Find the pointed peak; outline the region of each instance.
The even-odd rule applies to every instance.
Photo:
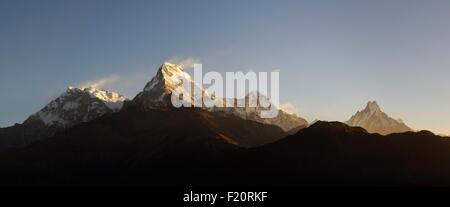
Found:
[[[383,135],[387,135],[387,134],[400,132],[411,131],[411,129],[401,120],[397,120],[390,117],[382,111],[376,101],[369,101],[366,107],[363,111],[357,113],[349,119],[346,123],[351,126],[356,126],[363,127],[371,133],[378,133]]]
[[[152,97],[149,99],[156,100],[162,100],[167,95],[171,93],[180,84],[179,81],[174,79],[174,77],[178,76],[193,82],[192,77],[188,73],[184,71],[182,66],[166,61],[160,66],[157,72],[156,76],[153,77],[150,82],[146,84],[143,90],[143,93],[150,93],[143,96],[147,96],[147,98]],[[140,98],[143,94],[140,93],[135,97]]]
[[[165,61],[161,66],[158,71],[158,73],[156,77],[153,78],[159,79],[161,80],[151,80],[153,81],[151,82],[156,81],[158,82],[162,80],[166,83],[165,84],[173,85],[171,78],[175,76],[176,75],[180,75],[187,78],[188,79],[192,79],[188,73],[186,73],[181,65],[179,65],[169,62]]]
[[[154,84],[155,82],[154,81],[158,82],[161,80],[167,81],[176,75],[188,76],[181,65],[179,65],[169,62],[165,61],[160,67],[157,73],[157,75],[152,81]],[[155,78],[160,80],[154,80]]]
[[[159,71],[172,73],[172,74],[180,72],[183,72],[184,70],[182,66],[180,65],[175,64],[167,61],[165,61],[161,66],[159,70]]]
[[[367,104],[365,111],[366,110],[373,112],[381,111],[381,109],[377,103],[376,101],[369,101]]]

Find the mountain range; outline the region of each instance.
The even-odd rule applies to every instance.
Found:
[[[93,87],[83,88],[78,88],[70,87],[60,96],[46,105],[43,109],[32,115],[22,124],[17,124],[11,127],[0,129],[0,151],[22,147],[39,140],[51,137],[57,133],[76,125],[94,120],[104,115],[120,111],[124,107],[142,105],[160,105],[166,107],[171,107],[171,95],[177,86],[172,80],[173,75],[182,75],[201,91],[205,90],[192,80],[191,76],[180,66],[166,61],[158,70],[156,75],[145,86],[143,90],[134,99],[130,100],[116,92],[110,92]],[[290,114],[280,110],[277,117],[269,119],[264,119],[259,116],[259,112],[263,109],[260,107],[250,107],[217,108],[201,108],[204,110],[210,111],[214,113],[232,117],[240,117],[241,119],[255,121],[260,123],[278,126],[287,133],[304,128],[308,125],[306,120],[293,114]],[[265,140],[255,144],[255,146],[265,144]],[[273,141],[282,137],[274,137]],[[255,95],[254,92],[249,95]],[[245,99],[248,101],[248,95]]]
[[[289,136],[283,133],[279,128],[237,118],[222,117],[210,112],[195,108],[174,109],[156,106],[131,107],[117,113],[107,115],[88,123],[84,123],[59,134],[52,138],[41,141],[24,148],[0,154],[0,169],[2,173],[0,180],[2,186],[32,185],[59,186],[194,186],[374,186],[450,186],[450,166],[443,164],[450,161],[450,143],[446,137],[439,137],[427,131],[399,133],[386,136],[368,133],[365,129],[336,122],[326,122],[320,121]],[[269,138],[273,136],[286,136],[285,138],[257,147],[250,148],[240,147],[251,141]]]
[[[185,72],[181,66],[171,63],[165,62],[159,69],[155,77],[153,77],[151,81],[147,83],[142,92],[141,92],[130,102],[133,104],[139,104],[145,102],[159,102],[170,107],[172,105],[171,100],[171,96],[178,84],[173,82],[172,78],[175,74],[180,75],[190,82],[191,85],[198,88],[204,95],[208,95],[199,83],[195,83],[191,76],[186,72]],[[277,126],[288,132],[294,129],[300,129],[308,126],[308,122],[304,119],[293,114],[286,113],[282,110],[279,110],[278,117],[266,119],[260,117],[260,111],[265,109],[256,103],[257,107],[249,107],[249,97],[253,96],[258,98],[262,95],[254,91],[248,94],[245,98],[246,107],[223,107],[203,108],[206,110],[217,113],[224,113],[228,115],[234,115],[246,120],[249,120],[271,125]],[[236,99],[233,100],[221,97],[223,99],[217,98],[223,102],[232,102],[237,103]],[[187,100],[195,101],[193,97],[188,97]],[[192,94],[184,92],[183,94]]]
[[[95,88],[71,88],[27,119],[24,123],[0,130],[0,158],[0,186],[39,185],[78,186],[82,185],[109,186],[123,185],[140,186],[330,186],[450,186],[450,167],[444,164],[450,161],[450,144],[448,137],[437,136],[428,131],[413,132],[402,122],[393,119],[383,112],[376,102],[369,102],[366,108],[352,117],[347,123],[316,121],[310,125],[302,118],[280,111],[278,117],[271,119],[263,119],[258,116],[261,107],[234,107],[223,109],[197,107],[175,108],[168,102],[177,84],[170,81],[173,75],[181,73],[191,80],[189,76],[180,66],[165,62],[155,75],[135,98],[129,100],[115,92],[109,92]],[[246,97],[258,95],[255,91]],[[201,86],[191,82],[202,91]]]

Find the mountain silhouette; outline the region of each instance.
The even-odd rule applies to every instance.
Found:
[[[427,131],[399,133],[386,136],[368,133],[365,129],[358,127],[351,127],[343,123],[318,121],[313,125],[283,139],[254,148],[243,147],[257,139],[270,140],[268,134],[275,136],[284,136],[283,131],[276,127],[235,118],[225,117],[199,109],[163,109],[159,106],[147,105],[138,108],[129,108],[118,113],[108,115],[92,122],[83,124],[59,134],[55,137],[15,151],[0,154],[0,169],[4,175],[0,179],[2,185],[107,185],[184,186],[188,185],[203,186],[405,186],[445,186],[450,184],[450,166],[443,164],[450,161],[450,143],[446,137],[439,137]]]
[[[273,142],[287,135],[281,128],[271,125],[266,125],[232,116],[224,116],[218,113],[213,113],[197,108],[182,108],[178,109],[150,102],[127,108],[117,113],[106,115],[91,122],[81,124],[57,134],[53,137],[32,144],[24,148],[0,154],[0,169],[4,172],[13,172],[11,179],[7,179],[4,183],[13,182],[15,177],[20,180],[29,179],[27,183],[46,183],[46,177],[49,183],[64,183],[83,182],[83,176],[92,177],[100,176],[106,178],[112,174],[128,175],[127,171],[135,168],[140,169],[155,165],[160,159],[166,168],[172,160],[178,161],[187,159],[191,161],[182,164],[197,163],[197,161],[212,159],[224,153],[246,148],[259,146]],[[153,171],[159,168],[150,167]],[[161,172],[167,169],[159,169]]]
[[[253,180],[256,184],[258,179],[271,178],[275,177],[278,179],[267,179],[267,185],[277,185],[281,183],[288,185],[328,186],[332,185],[345,186],[450,186],[450,166],[443,164],[450,161],[450,144],[448,137],[437,136],[428,131],[396,133],[385,136],[378,134],[370,134],[365,129],[358,127],[351,127],[341,122],[326,122],[320,121],[307,128],[302,130],[296,134],[280,140],[275,143],[251,150],[246,154],[250,157],[259,157],[258,162],[251,162],[255,165],[247,165],[250,172],[256,173],[253,169],[260,171],[259,176]],[[266,171],[261,171],[261,169],[269,169]]]

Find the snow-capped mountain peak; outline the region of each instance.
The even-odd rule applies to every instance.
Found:
[[[168,77],[172,77],[175,74],[184,72],[184,70],[181,65],[177,65],[173,63],[168,62],[164,62],[162,66],[161,67],[161,71],[164,75]]]
[[[164,64],[160,66],[156,76],[146,85],[143,91],[150,91],[156,87],[157,86],[163,86],[164,91],[167,93],[173,92],[173,91],[178,84],[173,81],[173,76],[177,75],[181,76],[189,80],[192,80],[191,76],[187,73],[185,72],[181,66],[168,62],[164,62]]]
[[[286,131],[289,131],[295,128],[305,127],[309,124],[302,118],[288,114],[280,110],[279,116],[272,119],[264,119],[259,117],[261,110],[270,106],[270,101],[263,95],[255,91],[253,91],[244,98],[240,99],[221,97],[214,97],[215,101],[220,105],[231,102],[236,103],[246,101],[245,107],[222,107],[202,108],[208,111],[224,113],[230,115],[234,115],[241,118],[267,124],[276,125]],[[147,83],[142,92],[137,95],[130,104],[139,104],[149,102],[158,102],[168,106],[172,106],[171,101],[171,95],[181,83],[172,78],[176,75],[180,76],[195,88],[202,92],[203,96],[209,96],[208,94],[200,84],[196,83],[188,73],[184,71],[182,66],[168,62],[164,62],[160,67],[156,75]],[[193,104],[197,98],[192,96],[191,91],[185,91],[183,89],[183,100],[191,100]],[[263,103],[258,100],[258,97],[262,97]]]
[[[373,133],[388,134],[400,132],[411,131],[411,129],[400,119],[394,119],[390,117],[385,113],[381,109],[378,104],[374,101],[369,101],[365,109],[361,111],[359,111],[354,115],[347,121],[345,123],[351,126],[356,126],[365,128],[369,132]]]
[[[133,101],[134,103],[138,103],[144,101],[161,102],[166,104],[170,104],[171,95],[175,90],[181,83],[175,76],[180,77],[188,81],[193,85],[203,91],[203,88],[194,82],[192,78],[188,73],[184,71],[182,66],[168,62],[164,62],[159,68],[156,75],[145,86],[142,92],[137,95]],[[190,96],[191,92],[190,91],[186,91],[182,94]]]
[[[123,96],[115,92],[110,92],[92,87],[84,88],[68,87],[66,91],[48,104],[42,109],[28,118],[25,122],[39,121],[49,126],[69,127],[80,123],[90,121],[105,114],[114,112],[121,109],[126,98]]]
[[[116,92],[111,92],[104,90],[99,89],[95,87],[92,86],[87,88],[82,88],[83,91],[90,93],[93,98],[97,98],[103,101],[111,110],[116,111],[120,110],[122,108],[123,104],[127,99],[126,97]]]

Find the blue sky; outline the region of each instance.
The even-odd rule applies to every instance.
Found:
[[[396,118],[401,118],[414,129],[428,129],[438,133],[450,134],[450,1],[392,0],[373,0],[257,1],[206,1],[70,0],[0,0],[0,112],[0,127],[20,122],[63,92],[70,85],[77,86],[88,81],[112,77],[116,82],[103,86],[107,89],[116,90],[132,98],[154,74],[161,63],[166,60],[195,59],[202,63],[205,71],[265,71],[280,70],[281,90],[281,101],[296,106],[300,115],[310,120],[317,119],[345,121],[370,100],[377,100],[385,112]]]

